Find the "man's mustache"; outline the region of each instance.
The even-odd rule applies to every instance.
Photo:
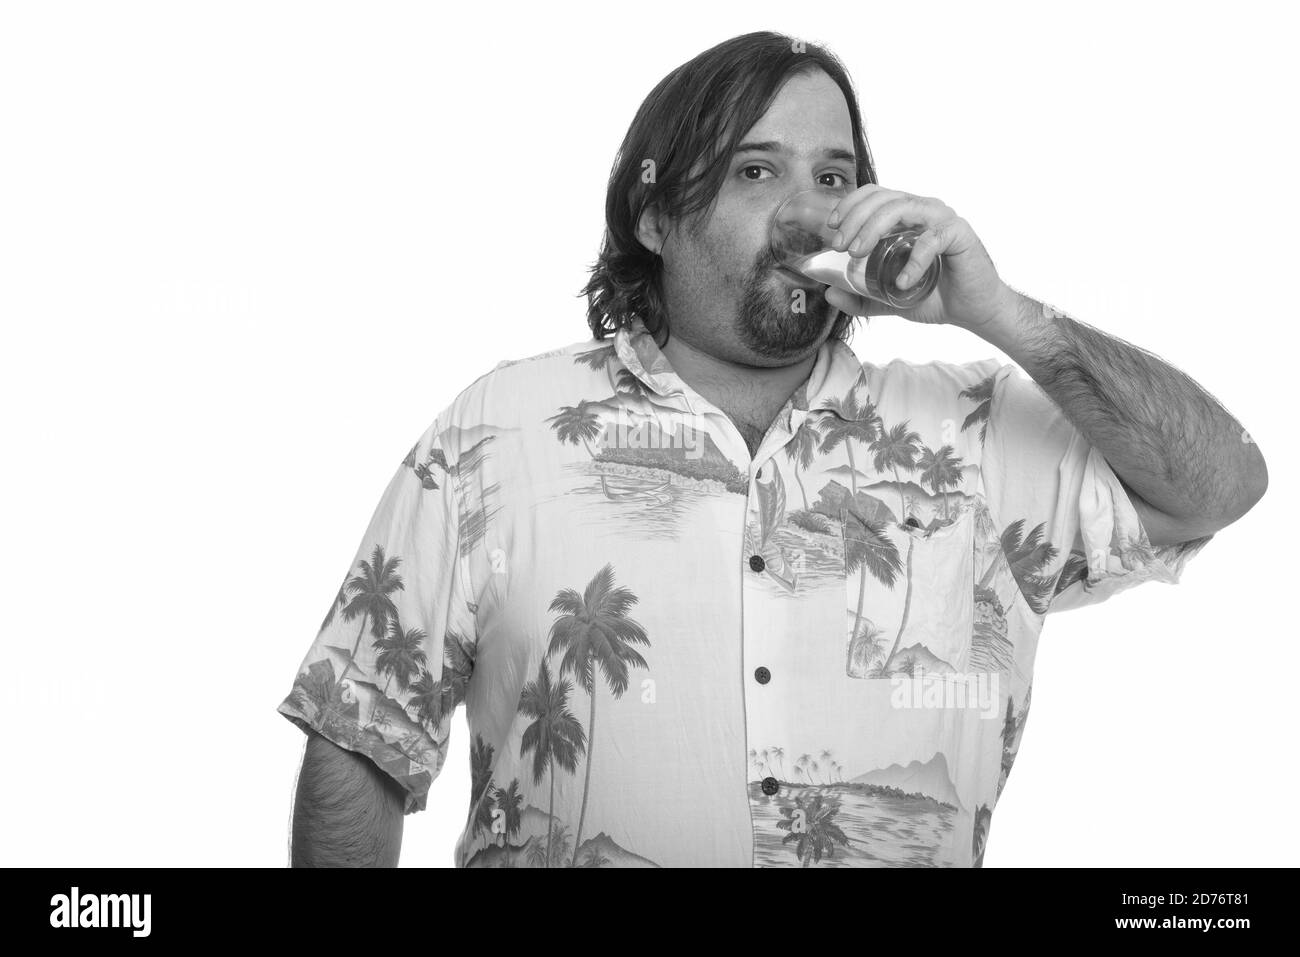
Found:
[[[757,275],[765,275],[783,268],[797,275],[803,276],[798,271],[786,266],[773,255],[769,249],[759,255],[759,261],[756,267]],[[799,284],[801,288],[810,289],[812,296],[824,296],[825,284],[807,277],[803,277],[805,282]]]

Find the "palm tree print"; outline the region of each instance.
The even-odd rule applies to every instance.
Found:
[[[647,385],[629,369],[624,368],[619,370],[615,379],[615,395],[630,395],[643,397],[651,395],[651,391]]]
[[[594,409],[598,403],[583,399],[575,406],[562,406],[560,412],[546,419],[561,442],[576,445],[581,443],[589,454],[595,457],[589,442],[601,436],[603,430],[598,413]]]
[[[417,720],[431,728],[441,724],[464,701],[469,681],[473,671],[473,644],[453,629],[444,635],[443,652],[443,664],[439,678],[435,680],[427,669],[410,685],[413,694],[406,707],[415,709]]]
[[[908,422],[904,421],[886,430],[882,429],[882,435],[870,446],[875,455],[873,464],[877,471],[883,471],[887,468],[893,471],[900,496],[900,522],[908,522],[907,501],[904,497],[899,468],[912,472],[916,469],[924,448],[920,434],[907,428]],[[908,621],[913,590],[913,552],[915,541],[910,534],[908,540],[905,577],[906,587],[903,609],[899,626],[891,651],[880,663],[875,671],[879,675],[887,671],[888,663],[899,647]],[[850,667],[850,674],[856,673]]]
[[[802,496],[805,512],[810,508],[806,490],[800,477],[800,470],[805,471],[811,467],[817,454],[819,441],[816,431],[811,427],[806,417],[785,448],[786,455],[792,461],[794,475]]]
[[[854,510],[846,509],[844,513],[845,574],[859,574],[859,588],[853,629],[848,652],[850,663],[863,656],[859,646],[867,639],[863,635],[863,607],[865,596],[866,574],[869,570],[873,577],[888,587],[892,587],[902,567],[897,548],[886,534],[885,522],[863,521]]]
[[[603,369],[610,363],[616,361],[617,356],[615,347],[613,343],[575,355],[574,360],[576,364],[583,364],[596,371]]]
[[[956,487],[960,484],[962,476],[962,463],[960,458],[955,456],[953,446],[945,445],[936,451],[924,446],[917,466],[921,471],[921,479],[923,483],[929,483],[935,494],[942,494],[945,520],[949,518],[947,491],[948,486]]]
[[[962,425],[962,432],[978,423],[981,425],[979,436],[981,444],[985,442],[987,427],[991,410],[996,374],[990,376],[973,386],[960,392],[958,396],[977,403],[976,409],[967,416]]]
[[[834,821],[840,809],[839,801],[818,791],[805,801],[806,795],[799,795],[793,803],[782,807],[783,819],[775,823],[778,828],[789,832],[783,840],[783,844],[794,844],[794,850],[801,866],[806,867],[813,863],[820,863],[823,857],[833,857],[836,844],[847,847],[850,839]]]
[[[396,677],[399,694],[403,694],[411,688],[412,677],[422,672],[426,661],[426,656],[422,646],[428,635],[421,629],[415,628],[403,631],[395,616],[390,623],[389,633],[374,642],[372,646],[378,651],[375,662],[377,673],[388,675],[382,694],[387,697],[389,688]],[[377,697],[372,704],[369,722],[373,717],[379,700]]]
[[[519,833],[522,822],[520,810],[523,800],[523,796],[519,789],[519,780],[514,778],[506,788],[495,788],[494,799],[496,810],[502,814],[503,829],[502,834],[503,843],[509,843],[510,839]]]
[[[646,662],[633,645],[649,646],[649,640],[643,627],[628,616],[628,610],[638,601],[637,596],[625,587],[615,585],[612,565],[607,564],[595,574],[581,594],[573,589],[562,589],[550,603],[549,611],[561,613],[551,627],[547,656],[562,651],[560,675],[572,674],[590,699],[585,776],[582,801],[571,866],[576,864],[588,800],[595,738],[596,695],[596,669],[600,671],[614,698],[621,698],[629,685],[629,667],[649,668]]]
[[[887,430],[881,429],[881,434],[870,443],[870,449],[874,453],[873,466],[878,473],[888,469],[892,471],[899,491],[900,501],[899,522],[905,522],[907,518],[907,507],[899,470],[915,471],[922,447],[922,440],[918,433],[908,429],[908,422],[904,421],[893,426]]]
[[[1056,578],[1044,572],[1054,561],[1058,553],[1058,549],[1044,538],[1044,523],[1040,523],[1027,535],[1023,535],[1024,519],[1019,519],[1007,526],[1001,537],[1001,544],[1012,574],[1031,609],[1041,615],[1046,613],[1056,586]]]
[[[835,397],[828,401],[827,407],[844,417],[832,415],[819,417],[818,427],[822,433],[821,455],[829,455],[843,443],[850,468],[851,490],[855,499],[857,494],[857,470],[853,448],[855,442],[868,446],[878,437],[881,424],[873,403],[868,399],[864,402],[859,401],[856,389],[851,389],[844,398]]]
[[[536,868],[544,868],[550,866],[548,849],[546,845],[538,841],[530,840],[528,844],[527,856],[526,857],[529,867]]]
[[[784,776],[783,760],[784,758],[784,749],[780,747],[772,747],[767,750],[776,763],[777,767],[777,776],[780,778]]]
[[[555,768],[557,764],[570,775],[576,773],[577,759],[586,752],[586,733],[567,706],[573,685],[566,678],[553,683],[548,662],[543,658],[537,679],[526,684],[521,695],[519,712],[533,721],[525,728],[521,741],[520,758],[533,754],[533,784],[539,785],[544,775],[550,774],[550,792],[548,810],[548,829],[545,852],[545,866],[550,867],[553,859],[552,842],[554,830]]]
[[[375,545],[370,561],[359,561],[360,571],[350,579],[345,587],[353,596],[343,611],[343,620],[349,622],[360,616],[361,622],[352,651],[339,678],[340,684],[354,664],[367,623],[371,624],[372,635],[377,639],[384,638],[390,619],[396,619],[397,609],[391,595],[404,588],[404,583],[397,570],[401,563],[401,557],[386,558],[382,545]]]
[[[813,778],[813,772],[817,771],[818,767],[813,757],[809,754],[802,754],[795,764],[795,770],[804,775],[810,785],[814,785],[817,783]]]
[[[868,621],[864,621],[862,627],[855,640],[850,643],[847,672],[852,677],[889,677],[886,665],[888,657],[885,653],[886,641],[883,630]]]
[[[861,517],[853,507],[843,512],[846,574],[858,573],[860,577],[858,599],[848,654],[851,661],[861,654],[858,648],[862,626],[867,570],[883,584],[891,587],[902,568],[897,549],[887,535],[884,521],[872,522]],[[859,400],[856,389],[851,389],[844,398],[835,397],[827,403],[829,407],[843,416],[824,416],[818,425],[822,432],[821,455],[829,454],[843,444],[850,467],[850,500],[854,506],[858,505],[857,467],[853,450],[855,442],[878,450],[883,423],[870,399]],[[907,432],[904,427],[900,442],[907,440]]]
[[[569,834],[567,825],[557,823],[554,827],[553,834],[553,846],[548,855],[549,867],[560,867],[568,856],[572,839]]]
[[[822,750],[820,757],[827,769],[827,779],[826,783],[831,783],[831,777],[834,767],[833,756],[831,750]]]
[[[1053,595],[1058,595],[1075,582],[1085,581],[1088,573],[1088,568],[1086,556],[1082,552],[1072,551],[1067,558],[1057,579]]]
[[[473,835],[477,835],[479,830],[486,827],[490,832],[491,820],[491,810],[484,798],[489,789],[495,749],[480,736],[476,734],[471,750],[471,812],[474,816]]]

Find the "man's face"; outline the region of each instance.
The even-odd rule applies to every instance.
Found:
[[[661,250],[671,334],[717,358],[752,366],[780,366],[798,361],[814,351],[829,334],[836,312],[824,299],[825,286],[778,267],[768,248],[768,229],[773,213],[783,200],[796,191],[821,186],[847,195],[857,187],[851,121],[845,97],[827,74],[819,71],[789,79],[764,116],[747,132],[730,160],[726,177],[708,219],[675,224]]]

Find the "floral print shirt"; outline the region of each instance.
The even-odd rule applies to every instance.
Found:
[[[497,367],[464,389],[426,428],[395,469],[279,714],[373,761],[405,790],[405,813],[421,811],[444,760],[453,713],[464,704],[471,736],[472,791],[455,863],[462,867],[871,866],[980,866],[991,820],[1027,721],[1036,644],[1047,614],[1094,603],[1149,579],[1172,583],[1209,538],[1153,548],[1116,474],[1045,393],[1012,362],[864,363],[841,341],[823,343],[808,379],[782,407],[753,457],[730,419],[677,376],[642,324]]]

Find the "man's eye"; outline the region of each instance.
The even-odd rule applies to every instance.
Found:
[[[763,167],[756,165],[750,165],[741,168],[739,172],[744,177],[752,181],[761,181],[757,178],[746,175],[750,171],[755,170],[762,172],[770,173],[771,171]]]
[[[848,178],[843,174],[836,172],[829,172],[821,175],[823,178],[828,177],[836,177],[842,181],[840,184],[828,184],[834,188],[838,188],[841,186],[847,186],[849,182]]]

